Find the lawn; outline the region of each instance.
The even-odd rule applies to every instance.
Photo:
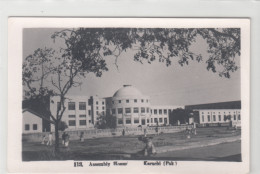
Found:
[[[53,146],[48,146],[37,143],[23,142],[22,146],[23,151],[22,156],[24,161],[51,160],[110,160],[130,158],[134,156],[139,155],[138,152],[142,150],[146,146],[143,142],[138,140],[138,136],[134,136],[126,135],[126,136],[99,138],[87,139],[83,142],[77,141],[70,141],[69,148],[65,148],[61,146],[59,153],[55,155]],[[147,135],[153,137],[153,142],[156,148],[161,148],[173,146],[186,146],[191,143],[198,142],[202,142],[208,140],[213,140],[215,139],[232,137],[241,135],[241,130],[228,130],[224,127],[218,127],[214,128],[197,128],[197,135],[194,135],[188,140],[183,132],[155,135]]]

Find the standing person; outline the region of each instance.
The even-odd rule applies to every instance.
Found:
[[[46,139],[46,135],[43,135],[43,138],[41,144],[45,144]]]
[[[84,142],[84,132],[81,132],[80,137],[80,141],[83,142]]]
[[[62,137],[62,144],[64,147],[65,143],[65,138],[66,134],[67,133],[63,132]]]
[[[124,137],[125,135],[125,129],[123,129],[122,134]]]
[[[65,145],[64,143],[65,147],[68,147],[69,143],[69,139],[70,137],[68,133],[66,133],[65,138]]]
[[[147,135],[147,129],[145,127],[144,132],[144,137],[148,136]]]
[[[53,138],[51,131],[48,136],[48,141],[46,145],[49,146],[47,145],[52,145],[52,140],[53,142],[52,138]]]
[[[155,129],[157,135],[159,135],[158,127],[158,125]]]

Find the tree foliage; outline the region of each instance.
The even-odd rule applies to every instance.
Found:
[[[102,74],[101,70],[107,70],[104,56],[112,55],[116,57],[115,64],[117,63],[117,59],[122,52],[130,50],[135,51],[134,60],[142,63],[146,62],[151,63],[155,60],[162,62],[169,66],[176,60],[181,66],[188,65],[190,60],[194,60],[201,62],[203,58],[201,54],[196,54],[189,49],[194,42],[201,36],[207,43],[207,52],[209,53],[209,57],[204,58],[207,65],[207,69],[213,72],[218,72],[220,76],[230,78],[230,72],[234,72],[238,69],[235,58],[240,55],[240,28],[223,28],[219,29],[213,28],[164,28],[78,28],[80,29],[68,30],[64,30],[56,33],[51,37],[56,38],[62,38],[65,40],[68,54],[81,62],[87,62],[88,67],[81,67],[84,68],[89,68],[97,72],[98,76]],[[100,60],[100,64],[97,66],[93,66],[93,58]]]
[[[60,121],[58,125],[58,129],[59,131],[63,131],[67,129],[68,128],[68,124],[67,126],[66,122],[62,121]]]
[[[106,115],[99,115],[97,119],[97,123],[96,127],[99,129],[107,129],[112,128],[112,129],[116,128],[116,117],[110,114]]]
[[[169,123],[172,125],[176,125],[179,120],[180,122],[180,124],[184,124],[189,122],[189,118],[192,116],[194,116],[190,114],[194,112],[193,111],[188,109],[179,108],[172,110],[169,116]]]

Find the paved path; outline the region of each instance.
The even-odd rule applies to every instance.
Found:
[[[171,151],[185,150],[186,149],[197,148],[201,147],[217,145],[218,144],[232,142],[241,140],[241,137],[239,136],[234,136],[236,137],[232,137],[220,138],[207,140],[196,142],[190,142],[184,145],[183,144],[174,146],[169,146],[157,147],[156,149],[157,153],[163,153]]]

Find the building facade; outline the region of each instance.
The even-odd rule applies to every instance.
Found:
[[[92,98],[88,96],[67,96],[67,99],[66,99],[64,104],[66,108],[65,112],[63,113],[62,120],[63,121],[67,124],[68,128],[68,130],[75,130],[93,128],[96,116],[94,112],[93,111],[93,106],[90,104],[96,101]],[[57,110],[60,109],[60,100],[58,96],[57,96],[50,98],[50,110],[52,114],[52,115],[56,116]],[[54,125],[51,125],[51,131],[54,131]]]
[[[22,123],[23,121],[22,126],[23,124],[22,133],[24,134],[33,133],[37,133],[45,131],[43,129],[43,121],[41,117],[42,116],[40,116],[36,113],[30,110],[26,110],[28,109],[24,110],[23,111],[23,118]]]
[[[241,125],[241,119],[240,110],[238,109],[200,109],[199,112],[199,116],[200,124],[213,123],[226,123],[230,121],[232,121],[232,124],[235,125]],[[230,119],[231,120],[226,119],[229,115]]]
[[[186,109],[189,109],[194,111],[198,111],[199,115],[198,123],[201,124],[206,124],[225,123],[229,123],[231,120],[233,127],[234,125],[239,126],[241,126],[241,101],[232,101],[230,102],[226,102],[214,103],[195,105],[185,106]]]
[[[113,115],[116,119],[116,123],[117,127],[127,127],[148,126],[161,126],[169,124],[169,113],[178,106],[152,106],[150,102],[150,97],[142,94],[138,89],[130,85],[125,85],[114,93],[113,97],[106,98],[106,113]]]

